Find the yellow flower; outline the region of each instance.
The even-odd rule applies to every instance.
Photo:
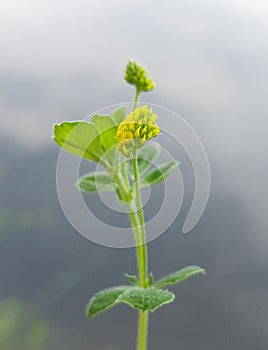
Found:
[[[145,91],[143,92],[151,91],[154,87],[155,85],[152,79],[148,77],[146,72],[144,68],[139,65],[134,61],[129,61],[126,68],[125,75],[125,80],[130,84],[135,85],[138,91]]]
[[[125,120],[119,125],[117,131],[116,136],[118,140],[118,144],[117,149],[130,158],[136,152],[138,148],[142,147],[144,143],[159,134],[160,130],[156,123],[157,117],[153,112],[151,108],[145,105],[140,108],[137,108],[127,116]]]

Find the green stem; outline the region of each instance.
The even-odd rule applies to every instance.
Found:
[[[137,207],[135,200],[127,201],[126,204],[129,210],[129,214],[134,234],[135,241],[136,245],[136,252],[140,286],[143,288],[148,288],[148,266],[147,251],[146,238],[144,216],[142,206],[141,191],[140,193],[139,178],[137,156],[135,153],[132,161],[135,184]],[[137,344],[137,350],[147,350],[148,325],[148,318],[149,316],[148,311],[139,311],[138,329]],[[115,179],[119,186],[121,193],[127,198],[128,193],[128,189],[125,183],[124,178],[120,174],[119,170],[115,175],[114,179]]]
[[[129,214],[134,234],[135,241],[136,245],[136,252],[140,286],[144,288],[148,287],[148,270],[147,249],[145,231],[145,227],[141,196],[139,182],[139,178],[137,158],[136,153],[132,161],[135,184],[137,207],[135,200],[128,201],[128,187],[125,183],[125,179],[121,174],[120,167],[114,175],[114,179],[118,185],[121,193],[126,200],[126,204],[129,210]],[[138,329],[137,344],[137,350],[147,350],[148,325],[148,318],[149,316],[148,311],[139,311]],[[136,210],[138,205],[138,211]]]
[[[132,228],[133,228],[134,235],[136,246],[136,253],[139,277],[139,280],[142,280],[143,276],[144,267],[143,260],[144,262],[143,255],[143,251],[141,243],[140,225],[136,210],[134,211],[131,204],[128,205],[130,219],[131,219]]]
[[[148,327],[149,314],[148,311],[139,311],[138,331],[138,337],[137,346],[137,350],[146,350],[147,348]]]
[[[129,214],[134,234],[134,236],[136,247],[137,265],[138,263],[139,279],[141,280],[144,278],[143,275],[144,268],[143,263],[144,260],[143,255],[143,250],[141,237],[140,226],[139,218],[138,218],[136,205],[135,200],[129,200],[129,188],[127,184],[125,183],[125,179],[122,175],[119,166],[113,175],[113,180],[117,183],[122,197],[129,211]]]
[[[142,205],[142,201],[140,189],[137,155],[135,151],[133,156],[132,163],[134,176],[136,197],[136,201],[135,200],[128,201],[128,195],[130,187],[128,174],[127,171],[127,165],[125,161],[122,165],[122,169],[123,177],[122,179],[120,168],[116,176],[120,191],[126,199],[126,204],[128,208],[136,245],[136,250],[137,264],[139,276],[139,283],[142,288],[148,288],[148,263],[147,250],[145,226],[144,215]],[[147,350],[147,345],[148,329],[149,315],[149,311],[139,311],[138,322],[137,350]],[[140,92],[137,88],[134,101],[133,110],[136,108]],[[138,210],[138,216],[137,213],[137,208]]]
[[[136,92],[134,100],[134,101],[132,112],[136,107],[138,102],[139,96],[141,91],[140,90],[136,88]]]
[[[132,162],[134,175],[136,195],[139,216],[140,228],[140,241],[141,245],[136,248],[140,250],[138,257],[139,278],[140,286],[144,288],[148,288],[148,266],[147,249],[146,238],[144,217],[142,205],[142,201],[139,182],[139,176],[137,156],[135,152]],[[148,311],[139,311],[138,330],[137,346],[137,350],[147,350],[148,325],[148,318],[149,316]]]
[[[140,245],[141,243],[142,257],[142,271],[140,271],[140,283],[141,287],[146,288],[148,285],[148,264],[147,251],[146,238],[145,227],[144,216],[142,206],[141,191],[140,193],[139,177],[138,166],[137,157],[135,153],[132,162],[134,175],[135,185],[136,195],[138,210],[139,215],[141,240]]]

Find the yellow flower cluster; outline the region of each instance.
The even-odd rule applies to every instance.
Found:
[[[147,141],[155,137],[159,134],[160,130],[156,123],[157,117],[153,112],[151,108],[145,105],[140,108],[136,109],[128,115],[124,121],[119,125],[116,135],[118,140],[118,144],[117,149],[127,156],[130,157]]]
[[[129,61],[126,68],[125,75],[125,80],[130,84],[135,85],[138,91],[145,91],[143,92],[151,91],[154,87],[155,85],[151,78],[147,77],[147,74],[144,68],[139,65],[134,61]]]

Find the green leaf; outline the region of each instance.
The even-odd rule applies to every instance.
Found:
[[[94,115],[92,118],[92,122],[96,127],[98,131],[100,139],[100,143],[105,153],[105,156],[108,160],[111,165],[113,165],[116,151],[116,147],[115,146],[117,143],[116,134],[117,130],[117,126],[113,118],[109,116]]]
[[[143,146],[139,151],[137,156],[138,160],[138,164],[139,174],[142,175],[144,174],[158,156],[161,150],[160,145],[154,142],[149,142]]]
[[[151,273],[150,272],[148,280],[149,286],[152,286],[154,283],[154,275]]]
[[[114,185],[112,177],[107,173],[105,172],[94,172],[86,175],[80,178],[76,184],[79,189],[86,192],[111,191],[114,191]]]
[[[133,287],[118,296],[117,302],[122,302],[126,303],[132,307],[144,311],[153,311],[158,308],[165,304],[172,302],[176,296],[174,294],[168,291],[152,288],[146,288],[146,289],[138,287]]]
[[[115,120],[118,125],[124,120],[126,113],[126,108],[124,107],[120,107],[111,114],[111,117]]]
[[[117,142],[116,135],[117,127],[115,121],[109,116],[94,115],[92,118],[92,123],[95,124],[100,136],[100,140],[102,147],[106,150],[107,150],[114,146]]]
[[[116,304],[118,297],[129,289],[129,286],[122,286],[118,287],[114,287],[101,291],[91,298],[87,307],[87,314],[88,318],[89,318],[98,314],[112,307]]]
[[[130,275],[126,273],[125,272],[125,276],[129,282],[133,285],[138,285],[138,281],[136,276],[134,275]]]
[[[171,170],[175,168],[179,163],[179,162],[175,160],[171,161],[171,162],[163,164],[159,166],[147,175],[142,179],[141,180],[141,187],[145,187],[154,184],[156,184],[164,180],[170,174]]]
[[[54,124],[54,134],[53,138],[56,143],[61,147],[74,154],[80,157],[87,158],[97,162],[101,159],[103,155],[103,151],[101,147],[97,128],[94,124],[83,121],[79,121],[75,122],[64,122],[60,124]]]
[[[156,282],[154,285],[155,288],[164,288],[170,285],[176,284],[181,282],[195,275],[200,274],[205,274],[205,270],[202,268],[198,266],[187,266],[178,271],[171,274]]]

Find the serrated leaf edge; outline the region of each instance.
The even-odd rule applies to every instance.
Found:
[[[175,294],[166,289],[160,289],[154,288],[152,285],[151,289],[153,288],[156,290],[162,290],[169,293],[171,295],[171,299],[163,302],[159,305],[152,309],[144,309],[144,310],[134,306],[130,303],[126,301],[119,299],[124,296],[123,295],[131,289],[134,289],[135,287],[130,288],[118,296],[118,297],[115,303],[124,303],[135,309],[143,311],[148,311],[152,312],[161,307],[164,305],[168,304],[174,301],[175,297]],[[138,289],[142,289],[144,288],[138,287],[135,288]]]
[[[96,313],[92,315],[90,315],[90,306],[92,303],[100,293],[102,293],[106,292],[110,290],[114,290],[122,288],[123,290],[124,288],[127,289],[120,294],[120,295],[124,293],[129,289],[132,287],[127,285],[126,286],[110,287],[102,290],[93,295],[90,299],[89,302],[86,307],[86,315],[88,318],[92,318],[105,311],[117,305],[118,301],[117,303],[118,296],[115,300],[114,303],[109,305],[103,309]]]

